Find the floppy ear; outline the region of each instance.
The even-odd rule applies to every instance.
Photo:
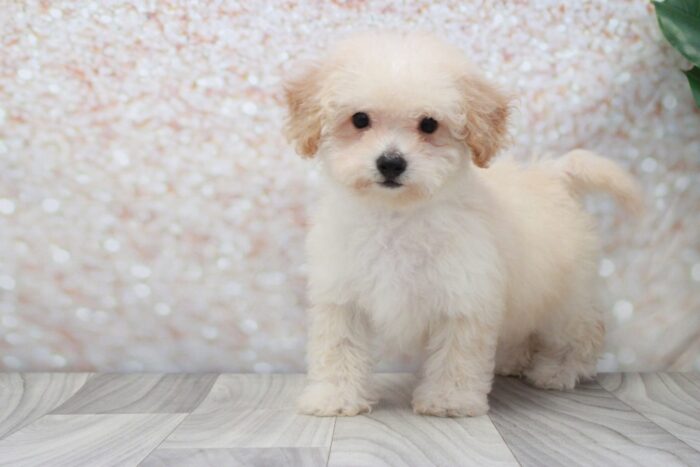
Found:
[[[495,86],[490,84],[482,77],[471,72],[466,76],[462,78],[463,108],[465,115],[465,125],[464,132],[466,144],[470,147],[474,163],[478,166],[483,168],[487,167],[491,158],[503,147],[507,139],[507,121],[510,112],[508,98]]]
[[[311,157],[317,152],[321,135],[321,128],[322,124],[320,102],[319,104],[320,68],[317,64],[308,67],[303,73],[294,78],[287,80],[285,87],[285,95],[289,113],[286,123],[286,135],[295,145],[296,151],[303,157]]]

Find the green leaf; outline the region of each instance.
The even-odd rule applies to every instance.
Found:
[[[684,72],[687,78],[690,85],[695,102],[697,107],[700,108],[700,68],[694,67],[689,70]]]
[[[665,0],[661,1],[654,1],[658,21],[661,31],[674,48],[675,48],[686,58],[696,65],[700,67],[700,0]]]

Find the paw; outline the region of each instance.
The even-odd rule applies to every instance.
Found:
[[[358,389],[351,387],[338,385],[326,382],[312,382],[306,386],[298,402],[299,411],[304,414],[319,416],[352,416],[371,411],[371,407],[372,401],[362,395]]]
[[[487,394],[473,390],[461,389],[457,389],[447,390],[440,387],[435,386],[431,387],[419,387],[414,394],[412,404],[415,414],[429,415],[441,417],[474,417],[483,415],[487,413],[489,409]]]
[[[575,371],[553,365],[538,365],[525,371],[524,374],[527,381],[534,386],[542,389],[563,390],[570,390],[574,388],[578,380],[578,376]]]

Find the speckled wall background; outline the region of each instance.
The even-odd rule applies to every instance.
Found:
[[[600,363],[601,370],[700,369],[700,114],[692,105],[680,58],[661,38],[651,7],[644,0],[570,1],[339,2],[131,1],[7,1],[0,3],[0,369],[15,370],[301,371],[304,367],[305,317],[303,242],[306,206],[315,199],[314,164],[299,160],[282,137],[281,77],[294,67],[294,60],[311,57],[339,35],[366,27],[432,30],[456,43],[495,80],[520,96],[513,124],[513,153],[524,158],[539,152],[560,153],[578,145],[596,150],[629,167],[644,184],[649,211],[639,222],[620,215],[608,201],[596,198],[590,206],[598,213],[606,247],[599,274],[605,279],[609,324],[607,351]],[[394,358],[384,366],[405,365],[405,360]]]

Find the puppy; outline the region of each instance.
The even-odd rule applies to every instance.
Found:
[[[580,149],[555,160],[538,160],[524,168],[509,160],[487,166],[506,141],[509,100],[468,62],[459,49],[422,34],[381,33],[358,35],[338,44],[327,57],[287,83],[286,92],[289,114],[286,130],[301,156],[319,158],[323,184],[307,243],[309,272],[310,326],[308,349],[308,382],[300,400],[300,412],[322,416],[353,415],[369,411],[375,399],[370,386],[373,359],[372,342],[375,336],[395,346],[421,347],[424,359],[412,403],[416,413],[440,416],[477,416],[486,413],[494,374],[521,375],[538,388],[572,389],[579,379],[593,377],[604,336],[603,318],[595,294],[599,248],[592,218],[582,209],[581,196],[590,191],[607,191],[632,210],[640,207],[640,193],[633,179],[612,162]]]

